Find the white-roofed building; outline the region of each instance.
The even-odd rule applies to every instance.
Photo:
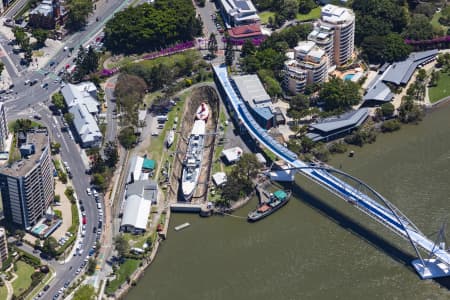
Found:
[[[87,110],[86,106],[80,104],[76,104],[69,109],[69,112],[74,116],[73,123],[74,127],[76,131],[82,147],[100,147],[102,140],[102,134],[93,115]]]
[[[70,108],[78,104],[84,105],[91,114],[98,114],[99,110],[99,104],[97,100],[97,87],[91,82],[83,82],[75,85],[68,83],[60,90],[65,100],[67,107]]]
[[[239,160],[243,153],[242,149],[239,147],[235,147],[228,149],[224,149],[221,154],[224,159],[225,159],[227,163],[231,164],[236,162]]]
[[[224,185],[227,181],[227,177],[225,172],[218,172],[212,175],[212,177],[213,181],[216,186],[220,186]]]
[[[227,27],[232,27],[254,23],[259,22],[260,18],[257,14],[257,10],[253,4],[250,0],[219,0],[219,6],[221,10],[223,18],[225,22]]]
[[[121,224],[121,230],[126,232],[141,233],[147,231],[147,225],[152,203],[157,203],[157,198],[158,190],[156,182],[149,180],[138,180],[127,185],[126,197]]]

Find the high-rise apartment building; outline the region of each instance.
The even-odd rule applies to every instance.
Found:
[[[354,49],[355,23],[355,17],[354,12],[350,9],[329,4],[323,6],[321,12],[321,18],[316,23],[313,31],[308,38],[322,47],[320,39],[322,39],[322,43],[326,45],[324,48],[326,50],[330,57],[330,61],[334,64],[338,66],[346,64],[352,56]],[[333,49],[332,56],[330,56],[330,44],[329,33],[332,32]]]
[[[285,88],[289,90],[291,93],[296,94],[305,90],[306,85],[311,84],[324,82],[327,78],[328,70],[328,56],[324,50],[311,41],[301,41],[294,49],[294,58],[285,62],[285,67],[284,72],[285,74],[283,82]]]
[[[11,164],[0,169],[0,186],[5,218],[9,222],[11,222],[24,229],[28,229],[34,225],[43,216],[50,205],[54,197],[54,191],[53,168],[50,155],[50,145],[47,131],[42,129],[37,129],[26,132],[26,141],[20,147],[21,159]]]
[[[5,109],[3,103],[0,103],[0,151],[7,151],[10,149],[5,149],[6,145],[5,144],[8,137],[8,125],[6,117]]]
[[[4,228],[0,228],[0,265],[2,265],[4,261],[8,258],[8,254],[7,239],[6,232]]]

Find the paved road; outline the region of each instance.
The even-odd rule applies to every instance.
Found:
[[[115,85],[117,81],[117,75],[108,79],[105,84],[105,100],[107,104],[107,117],[106,119],[107,125],[105,141],[115,141],[117,133],[117,120],[114,112],[116,108],[114,93]]]
[[[57,269],[57,275],[51,284],[51,288],[47,292],[47,294],[53,296],[59,288],[63,286],[65,282],[72,281],[76,275],[75,270],[79,268],[83,261],[87,256],[89,251],[96,242],[96,236],[93,232],[93,227],[96,227],[99,219],[97,205],[93,197],[87,195],[86,190],[90,185],[90,177],[85,175],[85,167],[80,155],[75,155],[80,153],[80,149],[68,132],[61,132],[60,128],[62,127],[61,117],[53,116],[44,104],[38,104],[36,110],[42,117],[41,122],[48,126],[52,140],[61,144],[61,158],[68,163],[73,175],[72,179],[72,183],[76,192],[78,200],[81,200],[84,206],[87,220],[86,229],[86,238],[78,237],[77,242],[83,241],[82,249],[83,249],[82,255],[73,256],[65,265],[65,267]]]
[[[12,50],[11,46],[2,41],[2,45],[8,55],[1,57],[1,59],[9,73],[15,86],[14,89],[17,93],[13,99],[7,99],[9,111],[14,115],[14,112],[21,112],[29,106],[46,100],[55,91],[59,88],[59,84],[57,72],[64,68],[67,64],[72,65],[75,54],[70,55],[68,51],[60,50],[52,57],[51,61],[55,61],[56,65],[51,68],[48,63],[40,69],[36,71],[23,70],[17,60],[17,55],[13,54],[9,55]],[[76,33],[62,40],[68,48],[78,49],[80,45],[90,41],[100,34],[104,24],[108,20],[113,16],[115,12],[128,5],[129,1],[111,0],[101,0],[97,2],[97,8],[94,14],[89,17],[88,24],[84,30]],[[39,83],[31,87],[23,85],[25,80],[38,79]],[[49,85],[48,89],[43,90],[40,85],[47,82]],[[0,40],[6,41],[5,36],[0,36]],[[99,22],[94,21],[98,16]],[[19,70],[19,75],[15,70]]]
[[[81,256],[74,256],[63,265],[55,266],[57,274],[46,294],[45,299],[51,299],[56,292],[68,281],[72,281],[76,276],[75,272],[80,266],[91,248],[95,244],[96,236],[93,232],[93,226],[97,227],[99,219],[97,205],[94,199],[86,194],[86,189],[90,186],[89,177],[85,173],[85,167],[80,154],[80,149],[68,132],[61,132],[61,117],[52,115],[48,108],[50,95],[60,88],[59,79],[55,73],[67,64],[72,64],[73,57],[69,57],[68,52],[62,49],[56,53],[52,59],[57,62],[56,67],[50,70],[48,66],[44,66],[44,70],[16,72],[18,66],[16,61],[5,55],[1,58],[11,76],[14,86],[15,93],[7,95],[3,94],[2,99],[6,105],[8,119],[29,118],[38,113],[42,118],[41,122],[47,126],[52,140],[61,144],[61,154],[62,160],[67,162],[73,175],[72,182],[78,198],[82,200],[85,209],[87,220],[86,236],[83,240],[83,252]],[[96,5],[98,10],[89,18],[89,22],[84,31],[74,34],[63,41],[67,47],[75,49],[95,38],[101,31],[103,25],[114,13],[127,5],[129,1],[111,0],[100,0]],[[38,79],[39,83],[32,86],[24,85],[24,80]],[[8,46],[4,38],[1,44],[7,52]],[[108,139],[112,140],[116,130],[112,129]],[[47,89],[40,86],[44,83],[48,83]],[[110,100],[111,91],[107,91],[108,96]],[[100,21],[96,22],[95,17],[99,17]],[[115,105],[111,105],[111,113]],[[47,69],[49,73],[45,74]]]

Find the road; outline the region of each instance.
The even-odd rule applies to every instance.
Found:
[[[97,227],[99,218],[97,205],[94,199],[86,194],[86,190],[90,185],[90,177],[85,174],[85,165],[80,154],[81,150],[74,140],[70,133],[61,131],[62,124],[60,116],[53,116],[47,106],[50,102],[50,96],[60,88],[60,81],[56,72],[64,68],[66,64],[72,64],[73,56],[61,49],[50,59],[57,62],[55,67],[50,70],[49,63],[38,71],[24,70],[18,63],[16,55],[8,55],[12,51],[5,38],[0,36],[1,44],[4,49],[5,55],[1,59],[10,74],[15,93],[1,96],[7,111],[7,119],[12,120],[19,118],[31,118],[38,113],[43,118],[39,121],[47,126],[52,140],[61,144],[61,154],[62,160],[67,162],[73,175],[72,182],[78,199],[82,200],[87,217],[86,236],[83,240],[82,247],[83,251],[81,256],[67,257],[63,266],[55,262],[51,262],[56,271],[57,275],[50,285],[50,289],[45,294],[45,299],[51,299],[66,282],[71,282],[77,276],[75,272],[84,261],[89,251],[96,242],[96,235],[92,230]],[[105,22],[117,11],[128,5],[129,1],[111,0],[101,0],[96,3],[96,10],[89,18],[88,24],[85,29],[66,38],[63,42],[68,48],[78,49],[80,45],[85,45],[95,38],[101,31]],[[107,140],[113,140],[116,132],[112,125],[108,132]],[[39,83],[32,86],[25,85],[23,81],[37,79]],[[111,121],[114,104],[108,105],[108,114]],[[106,89],[107,99],[112,99],[112,89]],[[44,83],[48,83],[47,89],[40,86]],[[98,16],[99,22],[94,21]],[[77,244],[82,237],[78,237]],[[19,0],[18,5],[23,1]]]
[[[106,117],[107,127],[105,141],[109,141],[113,142],[116,140],[117,130],[117,119],[115,118],[115,114],[116,106],[114,94],[115,84],[116,84],[118,75],[117,75],[108,79],[105,84],[105,100],[107,104],[107,119]]]

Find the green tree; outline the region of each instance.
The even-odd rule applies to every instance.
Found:
[[[33,36],[36,40],[36,46],[39,48],[45,46],[45,42],[48,37],[48,31],[43,29],[37,28],[38,29],[33,29],[32,34]]]
[[[65,120],[68,124],[72,124],[74,120],[74,115],[72,113],[68,112],[69,113],[65,113],[63,116]]]
[[[58,92],[52,95],[52,104],[56,106],[57,108],[61,110],[65,108],[65,101],[63,96],[61,92]]]
[[[225,63],[227,66],[231,66],[233,63],[234,57],[234,53],[233,46],[230,39],[227,39],[226,43],[225,54]]]
[[[433,38],[433,28],[431,24],[429,19],[424,15],[415,15],[412,19],[410,23],[403,34],[404,37],[408,39],[417,40],[424,40]]]
[[[379,63],[399,61],[405,59],[409,55],[412,50],[412,46],[405,44],[403,39],[399,34],[392,33],[382,36],[379,35],[369,36],[364,39],[361,45],[363,49],[363,53],[366,58],[372,63]]]
[[[130,6],[116,13],[105,25],[105,47],[114,53],[133,53],[156,50],[179,42],[192,40],[196,36],[200,35],[202,27],[202,23],[200,19],[196,17],[195,7],[191,1],[177,0],[160,0],[155,3],[150,4],[146,3],[134,6]]]
[[[57,252],[56,251],[57,246],[58,248],[58,243],[56,239],[54,237],[50,236],[44,242],[42,250],[44,252],[50,256],[53,257],[55,257]]]
[[[359,92],[359,85],[350,81],[344,81],[338,78],[333,78],[324,84],[322,88],[319,92],[319,99],[325,102],[324,109],[328,111],[339,109],[340,110],[344,110],[349,109],[352,105],[356,105],[360,102],[362,98]]]
[[[218,48],[217,39],[215,34],[213,33],[211,33],[208,42],[208,50],[210,53],[210,55],[211,57],[215,57],[215,53],[217,52]]]
[[[89,258],[87,266],[87,274],[89,275],[93,275],[95,273],[97,262],[94,258],[90,257],[92,258]]]
[[[67,0],[66,3],[68,9],[68,13],[67,18],[65,25],[66,28],[72,31],[76,31],[82,29],[87,23],[87,19],[89,15],[93,12],[93,0]]]
[[[381,105],[381,111],[383,116],[385,117],[389,117],[393,116],[394,112],[395,112],[395,108],[393,104],[389,102]]]
[[[28,37],[24,29],[25,28],[19,27],[14,27],[12,30],[16,43],[23,48],[23,45],[26,39],[28,39]]]
[[[119,257],[122,257],[129,252],[129,245],[127,241],[123,236],[124,235],[118,234],[114,239],[114,243],[116,251],[117,250]]]
[[[441,74],[437,71],[433,70],[430,76],[429,86],[437,86],[438,80],[439,82],[440,75]]]
[[[317,7],[317,5],[315,1],[313,0],[300,0],[299,3],[299,12],[302,14],[307,14],[313,9]]]
[[[281,3],[281,8],[279,12],[285,19],[294,19],[296,16],[296,14],[299,10],[299,2],[296,0],[282,0]]]
[[[57,142],[52,142],[51,145],[52,154],[58,154],[60,152],[61,144]]]
[[[5,67],[3,62],[0,62],[0,78],[2,73],[4,69],[4,67]]]
[[[301,111],[309,109],[310,105],[310,101],[309,97],[303,94],[299,93],[292,97],[289,102],[290,106],[290,108],[297,111]]]
[[[41,245],[41,242],[39,238],[38,237],[35,241],[34,245],[34,249],[40,249]]]
[[[104,148],[104,152],[106,163],[109,167],[114,167],[118,161],[119,157],[116,143],[112,142],[107,142]]]
[[[244,178],[247,180],[249,180],[257,175],[258,171],[261,166],[256,157],[253,153],[243,153],[236,165],[236,169],[238,170],[238,177],[240,178]]]
[[[251,41],[252,40],[246,40],[243,45],[241,49],[241,57],[245,57],[249,55],[253,55],[256,51],[256,47],[254,45]]]
[[[125,127],[125,128],[121,130],[118,137],[119,141],[124,148],[128,149],[132,148],[135,144],[137,140],[137,138],[135,134],[134,129],[133,127]]]
[[[15,232],[14,232],[18,240],[21,241],[24,237],[26,233],[24,233],[26,232],[20,229],[16,229]]]
[[[108,183],[107,182],[105,176],[101,173],[94,173],[92,177],[92,184],[98,187],[102,191],[106,189]]]
[[[93,300],[96,298],[95,295],[95,290],[93,286],[91,285],[81,285],[75,292],[73,298],[73,300]]]

